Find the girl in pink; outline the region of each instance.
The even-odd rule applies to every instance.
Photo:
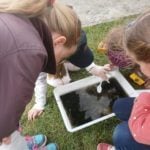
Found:
[[[122,122],[116,127],[114,132],[113,135],[113,142],[114,146],[109,144],[103,143],[98,144],[97,149],[98,150],[150,150],[150,93],[146,92],[140,94],[137,98],[124,98],[116,100],[116,101],[113,107],[113,110],[116,115]],[[148,77],[150,77],[150,28],[149,30],[150,24],[150,12],[147,12],[141,16],[136,19],[133,23],[127,26],[124,30],[123,40],[124,48],[126,51],[128,56],[130,56],[133,61],[139,65],[142,72]]]

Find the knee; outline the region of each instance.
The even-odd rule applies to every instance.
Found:
[[[115,114],[119,111],[117,110],[120,109],[121,103],[122,103],[120,98],[116,100],[113,105],[113,111]]]
[[[131,101],[135,98],[128,97],[124,97],[126,98],[119,98],[114,102],[113,107],[113,111],[114,113],[121,112],[125,109],[122,108],[126,107],[130,107],[128,106],[133,102]]]
[[[124,101],[124,98],[120,98],[118,99],[114,102],[113,107],[112,109],[116,116],[121,120],[124,120],[121,118],[124,118],[124,114],[123,111],[124,103],[123,105]]]
[[[126,122],[123,122],[118,125],[117,126],[115,129],[114,133],[113,134],[113,142],[116,147],[125,146],[123,145],[128,145],[128,144],[131,140],[132,139],[132,135],[131,134],[128,126],[128,122],[124,121]]]
[[[128,98],[120,98],[116,100],[113,106],[113,111],[120,120],[127,121],[130,115],[132,109],[133,103],[133,99],[135,98],[131,98],[127,97]]]

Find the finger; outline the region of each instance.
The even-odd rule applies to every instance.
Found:
[[[31,120],[30,115],[30,113],[28,113],[28,120]]]
[[[109,67],[108,68],[107,66],[106,71],[111,71],[113,69]]]
[[[113,69],[109,66],[111,65],[107,66],[104,66],[104,70],[109,71],[111,71]]]
[[[33,114],[31,114],[30,117],[30,121],[33,121]]]
[[[31,109],[28,113],[28,120],[32,120],[32,115],[33,113]]]
[[[2,143],[6,144],[7,145],[11,143],[11,137],[6,137],[2,139]]]
[[[104,70],[102,71],[100,71],[99,74],[103,74],[101,75],[106,76],[106,74],[110,71]]]
[[[40,111],[38,114],[39,117],[43,112],[44,111]]]
[[[32,116],[32,120],[34,120],[36,118],[37,114],[37,112],[34,112]]]
[[[109,78],[107,77],[105,72],[101,73],[100,72],[99,77],[100,77],[104,80],[107,80]]]
[[[32,112],[29,117],[29,120],[32,121],[34,120],[34,116],[33,118],[34,112]]]
[[[30,120],[30,116],[28,114],[28,122]]]
[[[30,113],[28,111],[28,121],[30,118]]]
[[[105,67],[103,68],[107,67],[105,68],[110,71],[118,66],[115,66],[117,65],[112,64],[107,64],[103,66]]]

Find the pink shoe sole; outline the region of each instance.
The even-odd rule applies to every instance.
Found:
[[[105,143],[100,143],[99,145],[98,143],[97,150],[111,150],[111,149],[113,146],[109,144]]]

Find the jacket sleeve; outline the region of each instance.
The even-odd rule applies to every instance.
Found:
[[[136,100],[134,105],[132,111],[129,121],[129,127],[131,132],[133,136],[136,141],[143,144],[147,144],[150,145],[150,93],[145,93],[145,92],[141,94],[137,97],[137,100]]]
[[[28,50],[19,50],[15,52],[12,54],[0,55],[0,140],[4,137],[8,136],[14,131],[18,128],[18,124],[22,114],[23,113],[26,106],[30,100],[31,100],[34,88],[34,84],[38,76],[42,69],[44,60],[46,59],[46,55],[42,54],[41,50],[30,50],[26,49]]]
[[[33,107],[33,108],[37,109],[42,110],[45,108],[46,100],[47,85],[47,80],[46,82],[47,74],[48,73],[41,72],[36,81],[35,88],[34,87],[35,97],[35,103]]]

